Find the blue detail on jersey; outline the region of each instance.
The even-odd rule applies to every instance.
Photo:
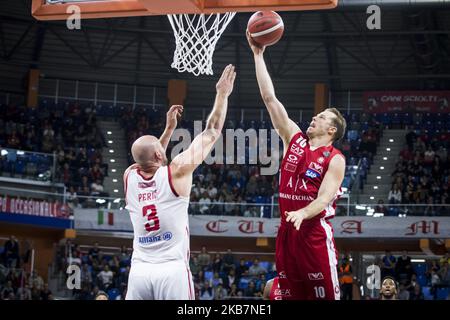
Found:
[[[305,176],[308,177],[312,178],[312,179],[322,176],[319,173],[314,170],[310,169],[309,168],[306,172]]]
[[[173,236],[171,232],[167,232],[162,235],[164,236],[162,236],[165,241],[167,241],[171,240]]]

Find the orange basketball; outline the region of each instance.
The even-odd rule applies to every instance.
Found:
[[[284,24],[282,19],[276,12],[272,11],[258,11],[251,16],[248,22],[247,28],[253,40],[258,44],[262,46],[269,46],[274,44],[278,42],[282,36],[284,31]]]

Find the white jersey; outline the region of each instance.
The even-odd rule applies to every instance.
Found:
[[[125,178],[125,196],[127,203],[126,208],[129,212],[134,230],[134,237],[132,262],[163,263],[171,261],[184,261],[188,266],[189,258],[189,235],[188,212],[189,198],[178,196],[172,185],[169,166],[162,166],[155,173],[153,177],[146,178],[136,169],[130,170]]]

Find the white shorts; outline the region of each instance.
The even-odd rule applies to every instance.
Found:
[[[195,300],[195,295],[191,272],[189,268],[184,261],[172,261],[164,263],[156,264],[141,262],[136,262],[132,263],[129,276],[126,300]]]

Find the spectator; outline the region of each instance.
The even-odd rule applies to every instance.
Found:
[[[11,294],[14,295],[14,289],[11,281],[7,281],[6,284],[1,291],[1,299],[4,300],[10,299]]]
[[[237,279],[240,279],[244,273],[245,275],[246,271],[247,273],[249,269],[245,262],[245,259],[241,258],[243,259],[240,259],[240,262],[237,268],[236,269],[236,275]]]
[[[342,264],[339,268],[339,280],[341,285],[342,297],[343,300],[353,300],[353,281],[352,268],[349,261],[348,257],[344,257]]]
[[[398,184],[396,182],[393,187],[390,191],[388,197],[389,204],[400,204],[402,201],[402,194]]]
[[[267,270],[260,266],[259,261],[259,259],[255,258],[253,262],[253,264],[249,269],[249,275],[253,277],[257,277],[262,273],[267,273]]]
[[[408,284],[411,279],[413,271],[411,260],[412,259],[408,256],[407,251],[403,251],[401,256],[397,259],[396,268],[396,278],[399,282],[406,281]]]
[[[89,254],[89,260],[91,263],[91,265],[94,260],[98,261],[96,262],[100,261],[100,250],[98,242],[95,242],[93,247],[89,249],[88,256]]]
[[[384,278],[387,276],[394,277],[395,275],[396,258],[393,256],[389,250],[386,250],[385,255],[382,259],[382,264],[381,277]]]
[[[220,253],[216,253],[214,259],[214,260],[212,264],[212,271],[218,273],[222,271],[222,267],[223,261]]]
[[[214,298],[214,291],[212,287],[211,289],[209,282],[205,280],[203,288],[200,290],[200,294],[199,299],[202,300],[213,300]]]
[[[419,284],[416,284],[414,287],[413,291],[410,294],[409,300],[424,300],[424,295],[421,288]]]
[[[50,300],[54,299],[53,298],[51,290],[49,290],[47,282],[46,284],[45,282],[43,290],[41,292],[40,300],[46,300],[44,301]]]
[[[4,247],[3,253],[4,255],[4,261],[6,262],[6,266],[14,268],[19,266],[19,244],[17,238],[13,235],[11,235],[9,239],[5,242]]]
[[[380,213],[378,214],[386,215],[387,211],[386,206],[385,208],[384,202],[381,198],[380,200],[379,198],[377,206],[375,208],[375,213]]]
[[[398,298],[398,300],[410,300],[410,294],[408,290],[406,290],[405,286],[402,282],[399,287]]]
[[[105,268],[96,276],[100,279],[103,290],[108,290],[109,288],[112,284],[114,275],[112,271],[110,270],[108,265],[107,265],[103,267]]]
[[[230,269],[235,267],[235,259],[231,249],[229,247],[223,257],[223,270],[224,272],[228,272]]]
[[[211,257],[209,253],[207,253],[206,248],[207,247],[203,246],[202,245],[201,252],[198,256],[198,263],[203,270],[204,270],[207,268],[211,261]]]

